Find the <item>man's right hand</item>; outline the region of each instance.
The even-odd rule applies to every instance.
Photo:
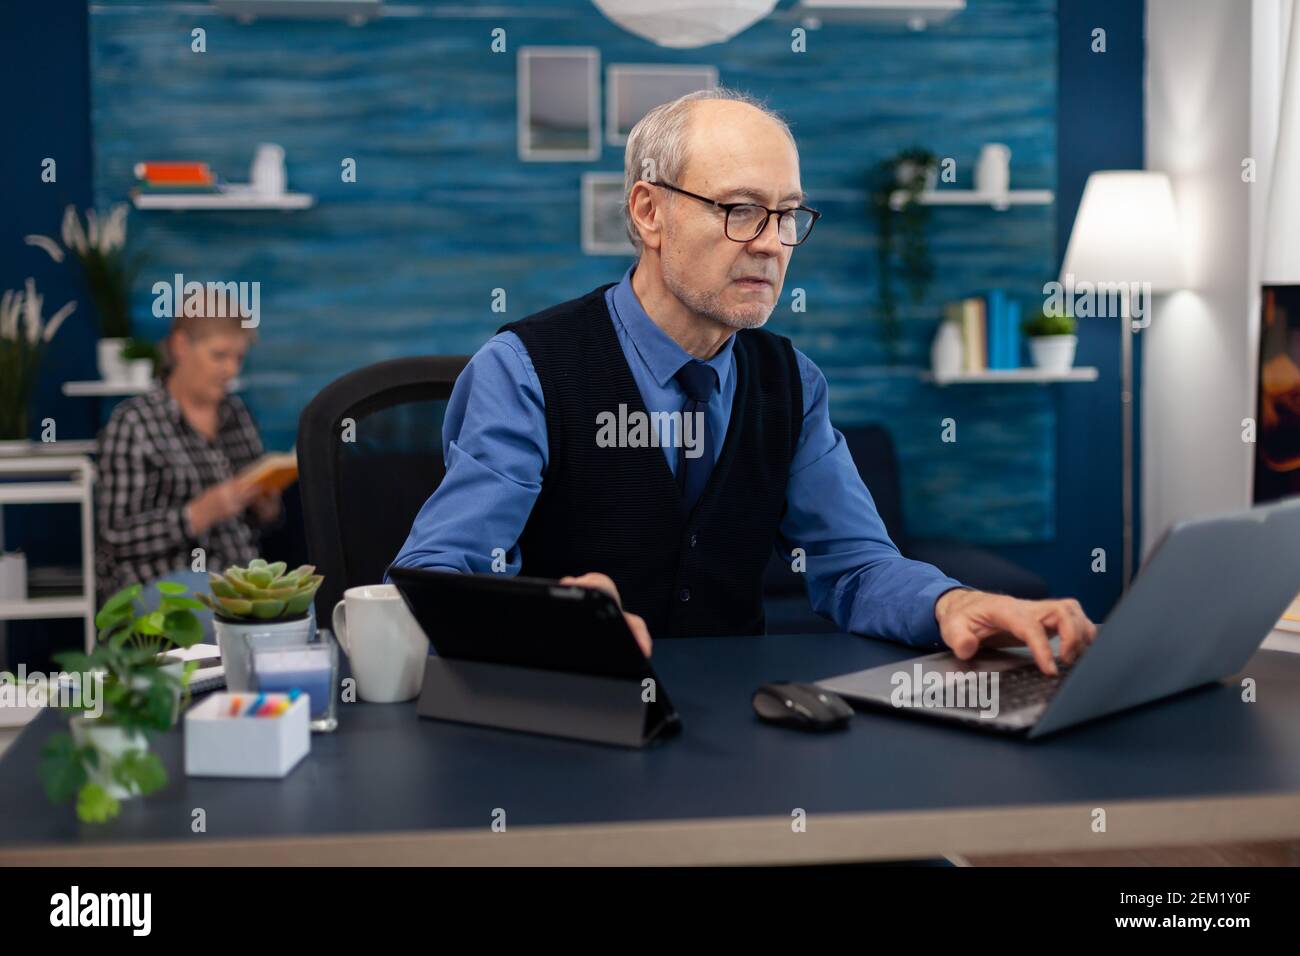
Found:
[[[196,534],[202,534],[214,526],[242,514],[256,495],[256,486],[238,477],[233,477],[208,489],[190,501],[186,508],[190,523]]]
[[[587,573],[577,577],[571,576],[561,578],[558,583],[599,589],[609,594],[622,610],[621,599],[614,582],[606,575],[599,573]],[[652,642],[645,620],[638,615],[623,610],[624,619],[646,657],[651,655]]]

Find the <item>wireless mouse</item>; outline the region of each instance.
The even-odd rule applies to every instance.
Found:
[[[753,709],[762,720],[778,725],[808,731],[825,731],[845,728],[854,711],[840,696],[810,684],[791,682],[775,682],[764,685],[756,691],[752,700]]]

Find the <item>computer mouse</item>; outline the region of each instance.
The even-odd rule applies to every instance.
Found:
[[[843,729],[855,711],[838,695],[810,684],[791,682],[775,682],[764,685],[756,691],[752,700],[754,710],[762,720],[782,726],[811,731],[823,731]]]

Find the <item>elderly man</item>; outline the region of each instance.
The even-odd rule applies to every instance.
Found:
[[[743,93],[717,89],[693,93],[652,110],[631,130],[625,154],[625,220],[639,259],[620,280],[506,326],[476,354],[456,384],[444,421],[445,479],[420,511],[394,565],[458,571],[519,573],[604,588],[619,598],[642,648],[650,652],[650,637],[762,633],[762,572],[774,545],[788,557],[801,548],[811,605],[844,630],[928,648],[945,644],[965,660],[983,643],[1024,642],[1046,674],[1057,673],[1049,637],[1059,633],[1061,658],[1072,662],[1094,637],[1096,629],[1075,600],[1026,601],[970,589],[928,564],[905,559],[893,544],[829,414],[826,378],[789,340],[761,329],[776,306],[793,249],[807,239],[819,214],[804,205],[795,140],[783,120]]]

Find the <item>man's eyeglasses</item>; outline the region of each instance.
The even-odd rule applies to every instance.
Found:
[[[754,203],[723,203],[688,191],[669,183],[661,182],[655,184],[726,211],[725,232],[728,239],[743,243],[752,241],[763,232],[771,216],[777,216],[779,241],[785,246],[797,246],[806,240],[821,213],[803,205],[786,209],[770,209]]]

